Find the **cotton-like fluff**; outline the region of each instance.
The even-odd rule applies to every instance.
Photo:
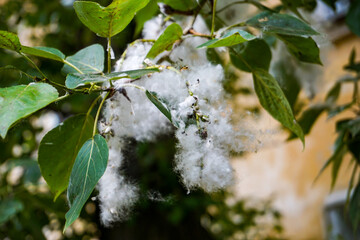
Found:
[[[176,156],[176,165],[175,170],[178,171],[181,176],[183,182],[190,192],[191,189],[201,188],[207,192],[213,192],[226,187],[232,183],[233,177],[232,173],[233,171],[231,166],[230,166],[228,153],[212,144],[212,140],[208,138],[203,140],[199,132],[199,131],[195,125],[191,125],[184,131],[177,131],[176,136],[178,140],[178,152]]]
[[[100,201],[100,212],[101,222],[106,226],[110,226],[112,223],[126,219],[129,215],[133,206],[138,201],[138,194],[139,190],[137,186],[127,181],[124,176],[120,172],[120,168],[123,162],[124,158],[122,155],[121,150],[125,143],[117,138],[108,138],[109,152],[109,158],[106,170],[104,174],[98,183],[97,187],[99,191],[98,197]]]
[[[181,180],[188,190],[200,188],[207,192],[213,192],[228,187],[233,181],[233,170],[229,161],[230,151],[240,152],[246,149],[243,139],[244,131],[235,131],[230,122],[230,112],[226,104],[226,96],[222,87],[224,76],[223,68],[219,65],[212,65],[207,59],[205,50],[195,48],[207,40],[199,38],[187,38],[169,52],[163,54],[168,56],[173,63],[173,67],[166,67],[167,62],[158,62],[159,57],[149,64],[157,64],[161,65],[159,72],[144,76],[134,82],[129,79],[121,79],[113,82],[116,92],[110,99],[106,100],[102,113],[103,117],[100,123],[100,132],[107,137],[109,149],[109,161],[107,169],[98,186],[102,221],[106,226],[127,216],[138,197],[138,187],[124,178],[120,170],[123,164],[124,158],[121,151],[124,146],[124,139],[129,137],[139,141],[155,141],[157,136],[174,132],[178,141],[175,159],[175,171],[180,175]],[[145,58],[151,47],[150,43],[139,42],[129,46],[126,53],[126,57],[118,61],[115,68],[116,72],[143,68]],[[144,36],[153,38],[163,30],[161,18],[156,18],[145,24]],[[145,89],[156,93],[157,97],[171,114],[171,119],[177,129],[172,124],[146,96]],[[195,22],[194,28],[198,26],[198,31],[203,32],[203,23],[200,19]]]

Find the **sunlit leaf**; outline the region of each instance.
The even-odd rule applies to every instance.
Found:
[[[181,39],[182,34],[182,29],[177,23],[173,23],[165,29],[165,30],[156,41],[148,53],[146,57],[146,58],[153,59],[159,54],[166,50],[168,50],[168,51],[172,49],[173,45],[177,40]]]
[[[19,85],[11,87],[5,88],[0,88],[0,135],[5,138],[9,128],[17,121],[29,115],[46,106],[56,100],[58,96],[57,90],[50,85],[45,83],[32,83],[28,85]]]
[[[210,48],[223,47],[227,47],[239,44],[247,41],[251,41],[257,37],[245,31],[236,29],[233,29],[226,33],[219,39],[213,39],[206,42],[197,47],[198,48],[205,48],[203,47]]]
[[[134,17],[137,11],[143,8],[148,4],[149,0],[113,0],[110,6],[104,7],[95,2],[85,1],[78,1],[74,2],[74,8],[79,18],[83,24],[98,35],[102,37],[108,38],[113,36],[117,34],[123,30],[131,21]]]
[[[18,52],[20,52],[21,48],[21,45],[19,39],[17,35],[13,33],[5,31],[0,31],[0,48],[2,48],[12,50]]]

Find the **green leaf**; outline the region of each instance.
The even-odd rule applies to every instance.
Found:
[[[260,68],[266,70],[270,69],[269,68],[272,56],[271,50],[265,41],[260,39],[256,39],[251,41],[240,44],[232,48],[233,51],[230,51],[230,57],[231,61],[234,65],[234,66],[243,71],[249,72],[253,71],[248,67],[250,66],[253,68]]]
[[[227,47],[239,44],[245,42],[253,40],[257,37],[245,31],[236,29],[233,29],[226,33],[219,39],[213,39],[197,47],[198,48],[203,48],[205,47],[210,48],[223,47]]]
[[[171,113],[169,109],[166,105],[162,100],[158,98],[157,94],[154,92],[153,92],[146,90],[146,95],[151,102],[165,115],[176,128],[179,128],[179,124],[178,122],[173,120],[172,117]]]
[[[358,183],[351,198],[350,204],[349,207],[349,215],[354,231],[354,232],[358,229],[360,222],[360,184]]]
[[[295,119],[289,103],[288,102],[277,81],[266,71],[262,69],[255,69],[253,72],[254,85],[256,93],[262,106],[277,120],[284,126],[289,129],[299,137],[305,145],[304,134],[302,129]]]
[[[336,4],[337,0],[336,0],[322,0],[322,1],[332,8],[334,10],[336,10],[335,2]]]
[[[146,69],[141,69],[118,72],[115,72],[108,74],[101,75],[97,74],[68,74],[66,80],[65,85],[70,89],[74,89],[78,87],[90,84],[102,83],[108,81],[112,80],[112,81],[123,78],[137,79],[145,75],[147,75],[155,72],[159,72],[159,68],[150,68]]]
[[[99,44],[94,44],[90,46],[83,49],[79,51],[74,55],[66,58],[66,61],[72,64],[76,67],[83,73],[102,73],[104,69],[104,58],[105,56],[103,47]],[[62,71],[66,73],[79,73],[75,69],[65,64],[62,70]]]
[[[17,35],[13,33],[5,31],[0,31],[0,48],[2,48],[12,50],[18,52],[22,51],[21,50],[21,45],[19,39]]]
[[[339,82],[337,82],[330,90],[327,95],[325,99],[326,102],[330,104],[334,104],[337,100],[340,94],[341,88],[341,83]]]
[[[284,57],[277,61],[272,68],[273,73],[275,78],[278,82],[288,101],[292,109],[293,110],[294,110],[297,99],[301,89],[300,82],[300,81],[298,77],[295,73],[298,66],[294,65],[292,61],[290,61],[289,57]]]
[[[166,50],[168,50],[168,51],[172,49],[173,45],[176,41],[181,39],[183,33],[182,32],[182,28],[176,23],[172,23],[174,24],[169,25],[156,41],[148,53],[146,57],[146,58],[153,59],[159,54]]]
[[[360,0],[353,0],[355,1],[351,1],[351,4],[348,13],[346,17],[346,22],[351,31],[355,34],[359,36],[360,36]]]
[[[61,62],[64,62],[65,56],[60,50],[54,48],[48,47],[32,47],[22,46],[21,52],[26,54],[49,59]]]
[[[78,1],[74,2],[74,8],[78,17],[83,24],[98,35],[102,37],[109,38],[117,34],[123,30],[131,21],[134,17],[137,11],[138,11],[146,6],[150,0],[114,0],[108,7],[103,7],[97,3],[88,1]]]
[[[305,111],[302,114],[298,122],[302,129],[304,134],[305,135],[309,134],[314,124],[318,118],[324,111],[328,109],[328,106],[323,104],[317,104],[319,105],[315,105],[309,108]],[[296,138],[296,134],[292,134],[289,138],[288,140],[295,138]]]
[[[28,85],[21,85],[5,88],[0,88],[0,134],[4,139],[8,130],[15,122],[29,115],[46,106],[54,101],[58,98],[58,93],[56,89],[50,85],[45,83],[32,83]]]
[[[286,35],[278,34],[278,38],[284,42],[289,52],[299,60],[303,62],[318,64],[322,65],[320,58],[320,51],[315,41],[310,37],[303,37]]]
[[[188,11],[193,9],[197,6],[197,2],[194,0],[158,0],[158,2],[162,2],[174,9],[177,10],[184,11]]]
[[[5,199],[0,202],[0,224],[2,224],[8,221],[9,220],[19,212],[21,212],[24,208],[23,204],[19,200],[13,199]]]
[[[95,187],[97,183],[104,173],[106,169],[108,159],[109,151],[106,141],[102,136],[97,134],[92,138],[86,141],[80,150],[75,160],[71,174],[67,194],[70,207],[69,211],[65,214],[66,221],[64,231],[78,218],[83,207]]]
[[[41,141],[38,154],[38,161],[43,176],[51,190],[55,195],[55,199],[67,188],[71,171],[76,157],[80,149],[83,145],[92,135],[92,129],[94,124],[94,120],[92,116],[87,114],[81,114],[69,118],[62,123],[57,127],[48,132]]]
[[[352,103],[348,103],[343,105],[337,106],[328,111],[328,119],[329,119],[348,109],[352,107],[354,104],[354,102],[350,102]]]
[[[260,29],[266,33],[274,33],[287,35],[300,36],[305,36],[318,35],[318,33],[307,24],[300,20],[292,16],[285,14],[276,13],[267,11],[265,11],[250,19],[245,23],[248,25]]]

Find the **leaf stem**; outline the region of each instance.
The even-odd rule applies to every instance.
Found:
[[[110,94],[110,90],[109,93],[108,91],[102,100],[97,111],[94,124],[93,133],[93,137],[95,136],[97,128],[97,124],[100,113],[100,112],[105,101],[109,95]],[[96,101],[98,99],[97,97]],[[100,96],[101,98],[101,95]]]
[[[84,74],[81,70],[71,63],[66,60],[64,60],[64,63],[76,70],[78,73],[83,74]]]
[[[22,53],[20,53],[24,58],[32,64],[35,68],[42,76],[43,77],[47,79],[46,75],[42,72],[34,62],[28,57],[24,54]]]
[[[108,38],[107,54],[107,63],[108,61],[107,72],[110,73],[111,71],[111,50],[112,52],[111,47],[111,37]],[[111,81],[110,84],[112,84]]]
[[[217,0],[213,0],[212,13],[212,21],[211,30],[211,34],[210,34],[212,38],[214,36],[215,22],[216,12]]]

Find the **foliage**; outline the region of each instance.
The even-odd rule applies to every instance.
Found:
[[[303,20],[297,8],[313,9],[314,1],[283,1],[283,8],[293,11],[298,17],[290,15],[280,8],[270,9],[262,5],[260,1],[239,1],[258,7],[259,13],[241,22],[221,28],[215,24],[217,1],[204,0],[196,1],[157,1],[164,3],[162,11],[168,21],[172,22],[158,38],[139,40],[153,44],[143,62],[143,66],[130,71],[112,72],[113,49],[111,39],[122,33],[134,18],[141,27],[147,18],[135,17],[136,13],[143,11],[150,6],[154,15],[158,11],[154,6],[154,1],[125,0],[127,1],[114,0],[106,7],[94,2],[78,1],[74,3],[75,12],[82,23],[93,32],[107,40],[106,57],[103,46],[92,42],[72,55],[51,47],[31,47],[22,45],[14,33],[7,31],[0,31],[0,48],[16,52],[34,67],[34,71],[23,73],[28,77],[26,85],[10,84],[5,88],[0,88],[0,132],[2,137],[9,141],[13,136],[6,136],[10,128],[30,115],[54,102],[65,101],[76,96],[90,95],[94,99],[86,114],[73,116],[46,134],[40,144],[38,161],[42,175],[57,199],[66,188],[70,209],[66,214],[66,221],[64,230],[75,221],[99,180],[105,172],[109,150],[105,139],[97,133],[97,126],[103,103],[119,91],[127,99],[126,88],[136,88],[144,92],[149,101],[177,128],[182,124],[186,126],[197,126],[200,137],[206,140],[206,131],[199,126],[208,121],[207,117],[199,113],[195,102],[192,106],[195,118],[179,121],[173,115],[166,102],[172,100],[159,98],[156,92],[133,83],[145,76],[171,70],[178,73],[184,70],[186,66],[172,66],[170,60],[168,65],[163,65],[161,53],[172,50],[187,38],[203,38],[209,40],[197,48],[225,48],[234,66],[240,70],[252,73],[254,82],[254,90],[263,108],[305,144],[304,135],[310,131],[311,124],[296,121],[293,111],[293,106],[276,79],[269,71],[272,56],[270,46],[261,36],[272,37],[285,43],[289,52],[299,61],[321,65],[318,46],[312,37],[319,34]],[[339,125],[340,141],[338,155],[331,160],[337,163],[334,172],[335,178],[340,164],[338,159],[342,157],[345,148],[352,152],[356,158],[360,158],[355,145],[359,139],[357,129],[350,120]],[[33,60],[27,56],[38,57],[57,62],[67,76],[62,79],[58,69],[55,80],[37,64],[39,60]],[[193,25],[198,15],[208,21],[211,34],[194,32]],[[3,222],[21,210],[21,203],[14,199],[5,203],[13,207],[13,211],[5,215]],[[191,27],[183,28],[175,21],[179,15],[191,16],[193,19]],[[354,62],[355,55],[346,68],[359,74],[359,64]],[[352,26],[352,20],[358,16],[358,11],[350,11],[348,17],[351,28],[357,34],[356,27]],[[327,105],[335,101],[338,94],[337,88],[329,95]],[[115,88],[113,83],[121,79],[129,80],[119,88]],[[329,111],[334,114],[352,106],[353,103]],[[93,121],[92,110],[102,98]],[[126,57],[127,51],[125,48],[121,60]],[[61,157],[56,157],[54,153],[55,149]],[[263,55],[261,59],[257,58],[259,52]],[[189,96],[195,98],[189,88]],[[148,63],[147,59],[154,59],[152,63]],[[14,70],[14,67],[7,67],[7,70]]]

